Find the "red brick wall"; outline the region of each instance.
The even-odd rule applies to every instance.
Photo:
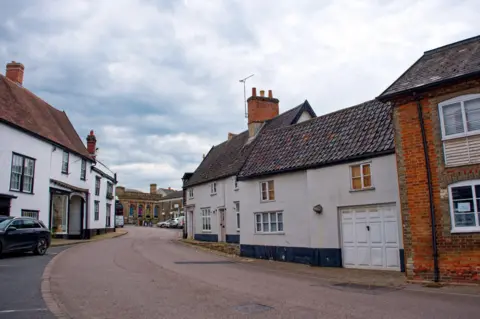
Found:
[[[256,122],[258,123],[266,121],[271,119],[278,115],[279,115],[279,100],[274,98],[260,97],[255,97],[253,96],[248,99],[248,123]]]
[[[436,231],[439,257],[440,281],[471,282],[480,283],[480,233],[451,233],[451,223],[448,193],[448,185],[460,181],[475,179],[480,179],[480,164],[449,168],[445,167],[438,109],[438,103],[457,96],[474,93],[480,93],[480,79],[440,88],[426,93],[421,99],[429,153],[431,170],[436,223]],[[395,137],[403,228],[406,269],[408,279],[425,280],[433,280],[433,253],[427,176],[422,139],[417,110],[417,104],[410,96],[394,101],[396,106],[394,111]]]

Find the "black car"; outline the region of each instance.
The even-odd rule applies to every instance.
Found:
[[[51,235],[49,230],[42,222],[32,218],[26,217],[8,217],[0,221],[0,254],[8,252],[21,251],[33,251],[34,254],[39,255],[44,255],[51,243]]]

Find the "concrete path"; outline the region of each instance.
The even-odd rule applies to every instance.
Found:
[[[55,300],[60,304],[60,309],[74,318],[113,318],[117,319],[130,318],[329,318],[477,318],[480,311],[480,297],[466,295],[430,293],[389,288],[369,290],[361,286],[336,286],[327,281],[289,272],[272,271],[267,267],[251,266],[247,263],[235,263],[230,259],[174,242],[170,239],[177,237],[177,230],[131,227],[127,235],[118,238],[72,247],[56,257],[51,265],[50,287]]]

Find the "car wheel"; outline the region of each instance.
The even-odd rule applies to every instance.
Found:
[[[48,247],[47,246],[47,241],[45,238],[41,238],[38,240],[33,252],[34,252],[35,255],[44,255],[46,252]]]

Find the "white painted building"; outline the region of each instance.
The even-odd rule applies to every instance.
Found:
[[[55,236],[70,238],[89,238],[89,219],[91,212],[89,205],[92,166],[97,164],[81,140],[65,113],[54,108],[29,91],[22,87],[24,68],[20,63],[12,62],[7,65],[6,76],[0,75],[0,165],[5,168],[0,171],[0,214],[15,216],[29,216],[40,219],[51,229]]]
[[[255,87],[248,101],[249,116],[248,114],[249,129],[239,134],[228,133],[228,140],[212,148],[194,173],[186,173],[183,178],[186,191],[186,202],[185,211],[187,218],[187,231],[190,238],[206,241],[220,241],[234,243],[240,243],[240,213],[243,209],[242,187],[236,178],[256,142],[256,138],[267,132],[305,121],[316,116],[308,101],[279,115],[279,100],[272,97],[271,90],[266,98],[262,90],[257,97]]]

